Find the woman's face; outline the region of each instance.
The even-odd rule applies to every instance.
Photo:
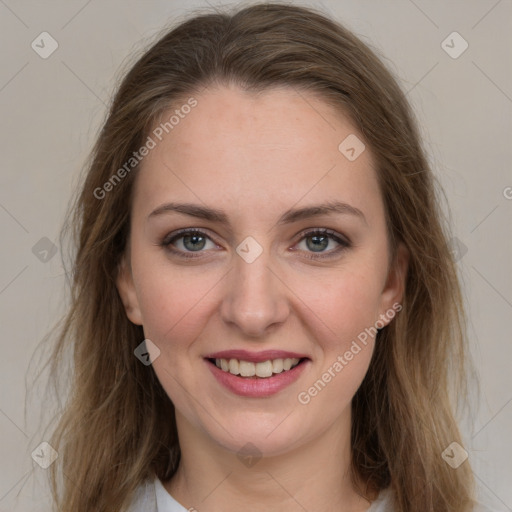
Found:
[[[131,220],[130,261],[117,281],[130,321],[143,325],[145,335],[161,352],[153,362],[154,371],[176,408],[178,426],[235,452],[249,442],[266,455],[276,455],[311,441],[330,430],[347,432],[350,424],[350,403],[368,368],[373,351],[375,327],[381,328],[393,318],[402,295],[406,258],[399,258],[402,274],[387,270],[390,265],[384,209],[370,151],[362,145],[362,136],[347,118],[310,93],[297,93],[292,88],[271,89],[257,95],[229,86],[207,89],[195,96],[197,106],[182,110],[178,124],[151,134],[156,146],[144,158],[135,185]]]

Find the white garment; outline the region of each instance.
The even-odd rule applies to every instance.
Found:
[[[155,478],[154,482],[148,482],[140,486],[132,503],[127,512],[187,512],[195,510],[192,507],[188,509],[176,501],[167,491],[163,486],[159,479]],[[367,512],[393,512],[391,505],[391,490],[383,490],[379,495],[378,499],[374,501]],[[492,512],[492,510],[481,505],[477,505],[474,512]]]
[[[168,492],[163,486],[160,480],[157,477],[155,480],[155,488],[157,504],[157,512],[187,512],[187,509],[176,501]]]
[[[168,492],[163,486],[159,479],[155,478],[155,491],[157,506],[157,512],[186,512],[195,510],[192,507],[188,509],[177,502]],[[373,502],[371,506],[368,510],[368,512],[393,512],[389,507],[389,491],[382,491],[377,500]]]

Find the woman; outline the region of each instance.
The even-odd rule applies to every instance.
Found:
[[[430,170],[409,105],[396,82],[373,52],[348,30],[311,9],[263,3],[228,14],[205,14],[189,19],[167,33],[142,56],[122,81],[95,147],[70,223],[76,234],[72,305],[52,358],[52,369],[56,373],[66,347],[73,347],[75,367],[70,397],[50,444],[60,453],[51,468],[52,486],[58,511],[185,510],[293,510],[355,512],[465,512],[475,509],[471,471],[452,410],[451,390],[463,390],[465,362],[464,319],[459,285]]]

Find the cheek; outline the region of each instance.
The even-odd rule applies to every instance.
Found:
[[[379,290],[371,276],[347,272],[339,275],[339,279],[330,283],[317,279],[315,289],[305,287],[302,291],[307,307],[303,305],[303,316],[307,315],[309,331],[315,342],[315,352],[319,364],[297,397],[299,407],[303,407],[309,417],[323,417],[324,423],[333,422],[347,408],[365,376],[372,357],[376,332],[375,323],[378,318],[378,304]]]
[[[219,280],[205,274],[201,277],[189,270],[171,269],[170,265],[154,263],[155,265],[148,265],[139,274],[138,296],[142,314],[145,337],[157,345],[161,353],[154,361],[152,365],[157,377],[171,400],[177,409],[190,415],[195,415],[194,404],[190,402],[190,396],[202,396],[194,376],[198,375],[196,366],[200,351],[200,344],[196,342],[203,332],[211,311],[215,285]],[[189,392],[184,392],[184,384]]]
[[[215,294],[215,288],[219,281],[220,276],[213,272],[201,274],[193,269],[187,269],[176,267],[172,269],[170,263],[155,262],[140,267],[140,271],[136,273],[137,279],[136,285],[138,298],[143,320],[145,336],[166,349],[180,350],[181,346],[185,341],[189,344],[198,336],[202,328],[201,318],[206,317],[211,306],[212,298]]]
[[[335,272],[332,269],[322,274],[318,273],[314,276],[304,277],[304,275],[297,277],[295,289],[298,297],[303,300],[297,301],[297,307],[301,308],[303,316],[307,315],[308,321],[317,342],[324,345],[324,351],[343,350],[354,339],[368,328],[374,326],[379,314],[380,295],[379,278],[366,267],[362,265],[358,267],[347,267]]]

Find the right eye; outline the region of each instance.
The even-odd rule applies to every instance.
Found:
[[[196,258],[201,256],[199,255],[196,256],[192,253],[201,253],[206,247],[209,241],[214,247],[218,247],[204,231],[196,228],[188,228],[171,233],[164,238],[161,245],[169,249],[173,253],[180,257],[187,258]]]

